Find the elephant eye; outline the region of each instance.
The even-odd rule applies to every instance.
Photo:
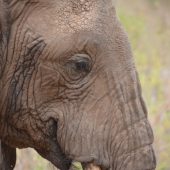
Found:
[[[67,71],[69,75],[70,76],[77,79],[82,77],[86,75],[91,71],[92,65],[91,58],[86,54],[77,54],[73,56],[67,61],[66,65]]]
[[[74,66],[75,71],[82,72],[89,72],[90,70],[90,65],[89,61],[84,59],[84,60],[77,61],[75,62],[73,68]]]

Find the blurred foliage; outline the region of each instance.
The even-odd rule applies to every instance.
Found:
[[[125,28],[128,33],[129,38],[133,49],[134,56],[140,79],[142,85],[143,93],[148,109],[149,113],[148,115],[152,125],[154,131],[155,137],[155,142],[154,144],[156,152],[158,165],[156,170],[170,170],[170,49],[170,4],[170,0],[118,0],[117,7],[118,11],[118,15]],[[51,164],[44,160],[33,151],[31,150],[19,151],[19,158],[17,164],[16,170],[46,170],[50,169],[54,170]]]

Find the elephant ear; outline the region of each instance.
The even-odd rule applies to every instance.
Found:
[[[16,160],[16,149],[14,148],[12,148],[0,141],[0,170],[13,170],[15,166]]]
[[[5,55],[5,51],[7,44],[9,33],[9,29],[8,18],[9,18],[8,16],[8,12],[6,2],[3,1],[5,0],[0,0],[0,78],[1,80],[2,73],[5,66],[6,60],[7,59]]]
[[[9,29],[8,18],[8,12],[6,3],[4,0],[0,0],[0,87],[1,89],[2,74],[5,67],[6,62],[7,58],[6,59],[6,54],[5,50],[6,50],[9,33]],[[16,159],[16,149],[9,146],[5,144],[0,140],[0,170],[13,170],[15,165]],[[1,94],[0,97],[2,96],[1,91],[0,94]],[[1,128],[1,123],[0,125],[0,130]],[[0,114],[0,118],[1,120],[1,116]]]

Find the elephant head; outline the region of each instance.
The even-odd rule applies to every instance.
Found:
[[[144,103],[142,97],[140,84],[134,63],[130,45],[127,36],[118,19],[116,13],[115,8],[110,0],[0,0],[0,114],[0,137],[2,144],[2,153],[6,158],[1,162],[6,166],[6,170],[13,169],[15,162],[15,148],[21,148],[32,147],[42,156],[51,162],[57,167],[63,170],[69,169],[72,161],[79,161],[86,169],[91,162],[103,169],[118,170],[151,170],[155,169],[155,155],[152,147],[153,139],[153,133],[147,118],[147,111]],[[11,158],[10,152],[14,156]],[[8,161],[12,163],[4,163]]]

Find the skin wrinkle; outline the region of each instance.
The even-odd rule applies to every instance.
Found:
[[[106,115],[106,120],[104,124],[104,128],[103,133],[104,134],[103,137],[103,144],[105,142],[105,139],[109,139],[109,135],[108,134],[110,133],[107,133],[106,128],[108,129],[109,132],[111,129],[107,128],[107,126],[109,123],[109,119],[108,121],[109,117],[109,114],[113,112],[111,112],[112,110],[113,107],[114,109],[114,104],[112,99],[110,110],[109,108],[108,114],[107,112]],[[109,155],[106,151],[109,151],[108,147],[105,148],[107,149],[104,148],[104,144],[103,147],[103,151],[105,151],[104,153],[104,157],[108,159],[109,159]],[[108,141],[106,146],[108,146],[109,146],[109,145]],[[109,97],[112,91],[108,90],[110,91]],[[110,163],[110,160],[109,161]]]
[[[113,153],[115,161],[113,165],[112,164],[113,167],[111,168],[115,169],[119,169],[118,165],[119,166],[120,165],[116,164],[116,160],[118,159],[117,154],[122,145],[123,141],[124,140],[121,140],[118,145],[118,147],[115,143],[115,149],[116,147],[118,148],[114,150],[114,155]],[[121,164],[120,167],[122,164],[121,162]]]
[[[19,17],[23,17],[18,21],[16,28],[16,33],[14,39],[14,46],[12,56],[11,54],[12,58],[11,61],[13,61],[13,57],[15,52],[15,49],[19,49],[18,48],[18,44],[21,34],[22,29],[24,25],[24,24],[29,16],[32,10],[33,12],[33,10],[32,8],[31,10],[29,5],[28,7],[27,5],[27,9],[26,9],[24,14]],[[16,47],[15,45],[17,41],[17,48]],[[18,36],[18,40],[17,37],[17,35]],[[29,12],[29,8],[30,10]],[[18,35],[19,34],[19,37]]]
[[[33,82],[34,82],[33,85],[32,90],[33,100],[30,104],[29,102],[29,105],[32,105],[36,108],[37,108],[36,97],[35,92],[35,88],[36,76],[38,72],[38,69],[37,71],[35,67],[34,70],[36,70],[36,71],[34,75]],[[32,88],[31,87],[31,82],[28,86],[28,89]],[[29,92],[29,91],[28,90],[28,92]],[[29,100],[28,99],[28,101],[29,101]],[[33,101],[33,104],[32,103]]]
[[[11,22],[15,21],[23,12],[26,5],[27,5],[28,1],[27,2],[25,1],[20,1],[19,6],[20,4],[20,8],[18,10],[18,7],[16,7],[18,4],[18,2],[8,4],[8,8],[9,8],[11,13],[10,14],[12,17]],[[17,9],[16,11],[14,10]],[[11,2],[13,2],[12,0]]]
[[[11,20],[9,21],[14,22],[20,17],[21,17],[21,16],[25,11],[26,8],[28,8],[28,6],[33,6],[33,5],[35,6],[38,2],[38,0],[24,0],[20,1],[16,0],[10,0],[12,1],[8,2],[8,8],[10,12]]]
[[[13,78],[12,79],[14,81],[14,84],[15,84],[15,90],[13,90],[13,93],[14,93],[12,96],[14,96],[14,95],[18,91],[17,88],[16,88],[18,84],[17,84],[17,82],[19,82],[19,77],[20,77],[20,75],[23,75],[23,77],[24,77],[24,74],[22,74],[22,73],[24,70],[22,69],[23,68],[17,65],[16,67],[16,70],[14,72],[13,76],[12,76]],[[17,75],[14,75],[17,74],[18,71],[22,70],[17,79],[16,78]],[[18,97],[15,96],[14,98],[14,100],[19,97]],[[12,97],[11,101],[13,101],[13,97]],[[24,78],[23,83],[24,83],[25,78]],[[22,56],[20,53],[19,56]],[[13,84],[11,80],[11,84]],[[25,36],[24,36],[24,39],[25,39]],[[22,46],[23,46],[23,43],[22,43]],[[12,108],[12,107],[9,107],[9,108]],[[13,109],[13,110],[16,110],[16,109]],[[21,51],[20,52],[21,53]],[[14,103],[16,103],[14,102]],[[17,80],[18,79],[18,80]],[[15,82],[16,82],[16,83]],[[21,89],[22,90],[22,89]]]
[[[125,157],[126,153],[125,155],[122,155],[119,157],[116,158],[119,159],[121,158],[123,161],[123,163],[119,165],[124,168],[125,166],[125,164],[128,164],[126,163],[131,161],[127,159],[132,158],[133,158],[132,155],[132,153],[134,157],[136,155],[137,156],[136,150],[139,154],[140,152],[140,151],[146,148],[148,148],[147,150],[154,150],[149,148],[150,147],[150,145],[147,145],[147,146],[139,148],[130,152],[131,153],[127,153],[128,156]],[[134,165],[132,164],[131,164],[132,166]],[[122,168],[117,168],[120,169]],[[127,168],[130,169],[132,168]],[[123,164],[123,166],[121,165]]]
[[[61,131],[58,131],[62,133],[65,134],[64,129],[65,131],[64,127],[66,126],[66,116],[67,115],[63,114],[63,119],[62,126],[61,124],[59,130]],[[59,143],[63,143],[65,135],[62,135],[62,136],[59,134],[57,134],[58,141]],[[67,112],[62,112],[65,113]],[[64,109],[63,108],[63,110],[64,110]]]
[[[44,49],[46,45],[44,44],[43,43],[43,47],[39,52],[39,48],[36,52],[38,52],[38,53],[37,55],[36,53],[34,54],[39,56],[43,53],[42,52]],[[33,92],[32,92],[34,97],[33,98],[35,102],[36,100],[35,95],[34,91],[35,93],[35,88],[34,90],[35,86],[34,82],[35,83],[36,82],[34,78],[33,88]],[[38,69],[35,73],[35,77],[36,79],[36,75],[38,71]],[[34,68],[36,63],[35,61]],[[34,70],[36,69],[35,67]],[[36,107],[36,102],[35,105]],[[38,58],[37,57],[37,59],[38,59]],[[29,88],[29,87],[28,86],[28,88]]]
[[[80,127],[80,125],[83,119],[84,112],[82,111],[80,111],[79,106],[77,112],[81,113],[80,114],[79,118],[77,117],[73,118],[78,120],[78,123],[76,127],[75,125],[75,129],[73,126],[73,130],[74,129],[76,130],[72,131],[72,138],[70,136],[70,144],[71,142],[71,138],[72,140],[72,142],[77,141],[76,136],[77,133],[78,135],[78,131]],[[73,111],[73,113],[74,113],[74,112]],[[75,111],[75,113],[76,113],[76,112]]]
[[[29,126],[28,126],[26,127],[31,127]],[[35,138],[36,140],[38,139],[36,138]],[[35,146],[35,145],[34,144],[34,146]],[[65,163],[65,165],[66,165],[66,164]]]
[[[140,146],[140,144],[139,144],[139,147],[134,148],[134,150],[138,150],[138,148],[143,147],[143,146],[146,146],[152,143],[152,141],[151,142],[150,141],[143,144]],[[127,131],[132,132],[136,130],[134,128],[135,128],[135,124],[134,124],[134,127],[128,128],[128,130]],[[136,135],[134,139],[136,139]],[[123,133],[123,131],[120,134]],[[129,137],[130,135],[128,135]],[[135,144],[134,146],[136,146]],[[132,149],[129,149],[132,150]],[[128,151],[127,151],[128,154]],[[146,121],[146,120],[145,120]],[[137,123],[136,124],[137,124]],[[133,138],[132,138],[133,139]],[[128,145],[129,146],[129,145]],[[125,153],[124,153],[125,154]]]
[[[14,50],[15,46],[14,46],[13,50],[13,54],[11,55],[12,57],[10,65],[12,64],[14,54]],[[21,23],[23,22],[21,22],[18,26],[17,32],[19,29],[20,31],[19,26],[23,25]],[[18,34],[19,33],[14,34],[17,36]],[[9,87],[6,85],[5,83],[5,87]],[[18,59],[17,64],[19,60],[20,59]],[[4,91],[8,91],[6,90],[4,89]],[[18,39],[17,42],[19,42]],[[6,96],[5,93],[4,96]],[[21,35],[20,33],[19,35]],[[14,42],[16,42],[15,40]],[[13,44],[15,45],[15,43]],[[8,74],[7,72],[6,74]],[[4,104],[3,106],[5,106]],[[20,36],[19,37],[20,39]],[[7,68],[8,68],[8,67],[7,66]],[[8,70],[8,72],[9,72],[9,71]],[[1,106],[1,108],[2,108],[2,107]],[[2,111],[2,113],[3,113],[3,112]]]
[[[71,110],[69,110],[67,105],[66,104],[64,108],[66,108],[62,110],[64,110],[63,115],[65,112],[65,124],[66,128],[63,130],[66,131],[62,133],[64,137],[63,141],[62,142],[64,147],[62,148],[66,148],[64,149],[69,148],[67,146],[67,142],[66,137],[67,139],[68,130],[69,130],[67,122],[69,122],[68,117],[69,116],[67,116],[70,111]],[[69,153],[66,149],[64,152],[67,153],[68,152]],[[71,129],[70,130],[71,132]]]
[[[139,137],[137,137],[138,136],[137,131],[134,130],[134,133],[132,133],[132,138],[134,138],[134,139],[133,143],[134,142],[134,145],[137,145],[137,143],[140,143],[139,145],[143,146],[142,145],[141,143],[140,140],[137,139],[139,139]],[[131,160],[132,162],[131,167],[132,169],[132,165],[136,164],[135,161],[136,163],[135,158],[136,160],[136,155],[134,153],[134,158],[132,155]],[[136,140],[139,140],[138,141],[135,141]],[[136,139],[135,138],[136,136]],[[128,149],[129,149],[129,148],[128,147]]]
[[[17,138],[15,137],[21,136],[21,140],[25,139],[25,141],[28,141],[30,138],[27,133],[26,131],[19,132],[17,129],[13,128],[11,130],[11,128],[8,124],[8,128],[6,123],[3,127],[3,132],[4,132],[3,136],[4,135],[2,139],[9,145],[10,144],[13,148],[13,143],[12,145],[11,140],[14,144],[15,140],[13,140]],[[21,146],[22,146],[22,141],[21,143],[20,139],[18,139],[18,147]],[[10,138],[9,136],[10,134]],[[15,126],[15,123],[14,124]]]
[[[110,95],[114,89],[114,88],[112,88],[113,90],[110,89],[109,91],[110,91]],[[112,150],[112,147],[110,147],[110,149],[107,150]],[[119,150],[119,147],[118,147],[118,150]],[[111,154],[111,155],[114,155],[114,154]],[[108,82],[110,82],[109,80]],[[111,86],[112,87],[113,85]],[[115,156],[117,156],[115,155]],[[109,79],[110,80],[110,79]],[[111,80],[112,80],[112,79]],[[114,83],[115,83],[115,82]],[[113,97],[112,97],[113,98]],[[118,132],[117,133],[118,133]],[[110,137],[109,137],[110,138]],[[120,146],[121,146],[121,145]],[[115,147],[114,147],[115,148]]]
[[[78,123],[76,128],[75,129],[74,134],[79,134],[78,133],[78,131],[82,122],[84,114],[86,114],[82,111],[84,110],[80,111],[80,110],[79,106],[77,112],[81,114],[80,115],[79,123]],[[73,141],[76,141],[76,135],[75,136],[73,139]],[[79,101],[79,103],[80,103],[80,102]],[[76,118],[77,118],[77,117],[76,116]]]
[[[66,80],[65,76],[63,76],[63,73],[62,75],[60,71],[60,76],[64,79],[64,83],[67,89],[68,87],[70,90],[74,90],[72,89],[77,90],[82,88],[86,85],[87,87],[87,83],[90,84],[90,83],[85,80],[84,81],[82,80],[78,82],[76,81],[73,82],[75,83],[70,83],[70,79]]]
[[[86,97],[85,99],[84,97],[84,102],[82,101],[81,100],[82,105],[81,103],[79,110],[77,111],[82,114],[79,115],[81,115],[80,118],[77,128],[76,127],[77,130],[75,130],[75,135],[76,134],[79,134],[78,133],[78,128],[79,130],[80,124],[81,123],[83,116],[83,112],[84,114],[83,110],[85,110],[85,107],[89,99],[89,98]],[[76,135],[75,136],[75,138],[72,140],[76,139],[76,136]],[[90,97],[89,95],[88,97]],[[86,102],[85,100],[86,99]]]
[[[115,146],[119,145],[115,142],[117,141],[115,140],[117,135],[119,131],[119,128],[116,126],[120,125],[118,123],[114,121],[114,124],[111,124],[113,125],[109,127],[112,127],[108,130],[110,131],[114,129],[115,130],[114,134],[110,135],[112,134],[109,135],[109,139],[113,139],[114,137],[114,140],[109,140],[108,145],[108,149],[107,150],[109,155],[113,155],[110,157],[110,159],[112,162],[112,159],[115,159],[116,155],[116,149],[117,147]],[[111,120],[113,119],[114,120],[114,116]],[[116,111],[116,107],[114,110]],[[113,147],[114,149],[115,150],[112,149]],[[110,162],[110,163],[111,166],[111,162]]]
[[[29,36],[27,41],[27,43],[31,41],[31,37]],[[26,104],[28,108],[28,97],[26,97]],[[25,48],[23,55],[28,55],[28,53],[26,54],[26,48]],[[24,88],[24,84],[25,84],[25,82],[23,82],[23,89],[27,89],[27,88]],[[28,82],[28,86],[29,86],[30,81]],[[22,103],[19,105],[22,106]],[[22,96],[23,99],[23,96]],[[23,62],[23,63],[25,63]],[[28,32],[28,31],[27,32]],[[27,34],[28,34],[28,33]],[[28,56],[27,56],[28,57]],[[30,60],[31,61],[31,60]],[[25,80],[24,80],[25,81]]]
[[[110,163],[109,156],[109,155],[107,151],[107,149],[106,145],[107,147],[106,143],[107,143],[105,139],[107,139],[106,136],[108,136],[108,128],[109,130],[108,125],[109,121],[108,120],[109,114],[108,113],[111,113],[110,112],[106,113],[104,113],[106,116],[106,118],[104,122],[102,123],[104,124],[103,131],[103,139],[102,137],[103,141],[103,143],[102,141],[103,145],[102,147],[101,145],[102,149],[104,160],[109,160]]]
[[[78,95],[83,97],[80,99],[83,99],[87,94],[84,96],[83,94],[86,90],[87,92],[87,90],[93,82],[94,81],[90,81],[90,84],[88,81],[88,84],[83,84],[85,83],[81,84],[79,83],[75,85],[74,83],[74,86],[76,87],[71,87],[71,89],[69,84],[65,86],[68,86],[66,87],[70,89],[67,89],[67,93],[69,96],[68,90],[70,90],[70,94],[73,93],[75,97],[75,98],[79,96]],[[78,94],[78,92],[79,91],[82,93]]]
[[[31,50],[29,46],[30,44],[31,39],[29,40],[29,43],[27,48],[26,47],[24,52],[24,56],[27,56],[28,57],[29,55],[32,56],[30,55]],[[23,88],[26,89],[27,91],[26,93],[27,95],[26,95],[26,105],[28,107],[28,89],[29,89],[29,86],[31,81],[31,78],[30,78],[30,81],[28,81],[27,88]],[[30,60],[29,66],[31,67],[31,62],[33,61],[31,60],[32,57],[27,59],[29,61]],[[33,38],[29,36],[28,40],[30,38]],[[35,40],[34,39],[32,40],[34,42]],[[35,70],[35,68],[32,69]],[[28,43],[28,42],[27,42]],[[35,45],[36,45],[36,44]],[[26,50],[27,49],[27,50]],[[33,76],[33,75],[32,76]]]
[[[68,117],[67,115],[71,112],[69,104],[70,106],[70,104],[69,102],[66,106],[66,112],[65,110],[66,117],[67,117],[66,122],[70,122],[71,120],[70,121],[71,117],[72,116]],[[71,136],[73,132],[71,128],[70,130],[70,134],[68,131],[69,127],[66,123],[66,130],[67,128],[66,133],[66,139],[68,136],[68,139],[70,139],[70,135]],[[68,146],[69,144],[65,138],[65,141],[64,148],[67,148],[68,149],[66,152],[70,153],[69,152],[69,149],[68,148],[70,148]]]
[[[113,140],[108,140],[107,143],[107,149],[106,149],[108,153],[110,165],[113,163],[111,163],[112,161],[110,156],[111,154],[114,159],[114,154],[115,150],[111,150],[112,148],[116,148],[115,145],[115,141]],[[117,131],[118,127],[115,125],[119,125],[117,123],[113,121],[112,126],[109,126],[109,128],[108,132],[109,132],[113,129],[115,130],[115,134],[116,134],[118,130]],[[108,138],[105,139],[111,139],[112,137],[113,136],[109,133],[108,134]],[[112,111],[116,111],[116,107],[114,108],[113,109]],[[111,116],[110,120],[114,120]]]
[[[31,61],[29,65],[28,64],[28,69],[26,70],[27,69],[22,66],[20,69],[20,67],[21,65],[18,66],[18,68],[15,69],[19,71],[21,69],[24,70],[20,72],[22,73],[19,74],[20,77],[20,74],[23,74],[24,77],[29,77],[26,75],[30,74],[31,75],[33,73],[34,69],[34,66],[33,69],[32,68],[31,64],[32,66],[32,61],[34,60],[29,60]],[[15,71],[12,79],[13,80],[15,76],[15,73],[17,73],[17,71]],[[17,85],[19,81],[19,77],[18,80],[17,79],[15,84]],[[35,52],[35,56],[32,56],[32,58],[35,58],[36,54],[37,49]],[[18,98],[16,96],[15,95],[14,99]],[[28,56],[29,52],[28,54],[24,54],[27,56]],[[14,94],[16,90],[14,90],[13,89]],[[25,60],[24,58],[23,62],[24,64],[24,60]],[[11,107],[9,106],[9,108],[13,108]],[[32,72],[31,70],[29,69],[32,69]],[[22,80],[25,81],[25,80],[26,79]],[[29,87],[25,88],[28,89],[28,88]],[[13,98],[10,99],[13,100]],[[15,109],[12,110],[15,111]],[[38,56],[40,55],[39,53]],[[33,66],[35,65],[34,63]],[[11,83],[12,85],[12,80]],[[30,73],[28,72],[30,71]],[[30,81],[29,79],[28,81]],[[16,87],[14,88],[16,89]],[[14,96],[13,94],[12,96]],[[34,47],[35,49],[35,46]],[[31,56],[31,53],[30,54]],[[30,78],[31,80],[31,77]],[[29,83],[28,84],[29,86]]]
[[[9,35],[9,26],[8,28],[9,21],[4,19],[7,18],[9,14],[7,9],[6,8],[6,3],[1,1],[0,2],[0,12],[1,10],[0,17],[0,79],[2,78],[5,67],[7,60],[7,49],[6,51]]]
[[[79,109],[80,108],[76,109],[78,106],[77,102],[75,101],[70,101],[70,108],[68,109],[73,110],[70,112],[75,113],[77,112],[81,113],[79,110]],[[72,133],[70,135],[70,141],[74,141],[72,142],[76,141],[71,139],[75,136],[74,135],[73,130]],[[74,115],[76,114],[73,114],[72,117],[74,119],[79,119]],[[73,129],[76,129],[75,123],[73,126]]]

